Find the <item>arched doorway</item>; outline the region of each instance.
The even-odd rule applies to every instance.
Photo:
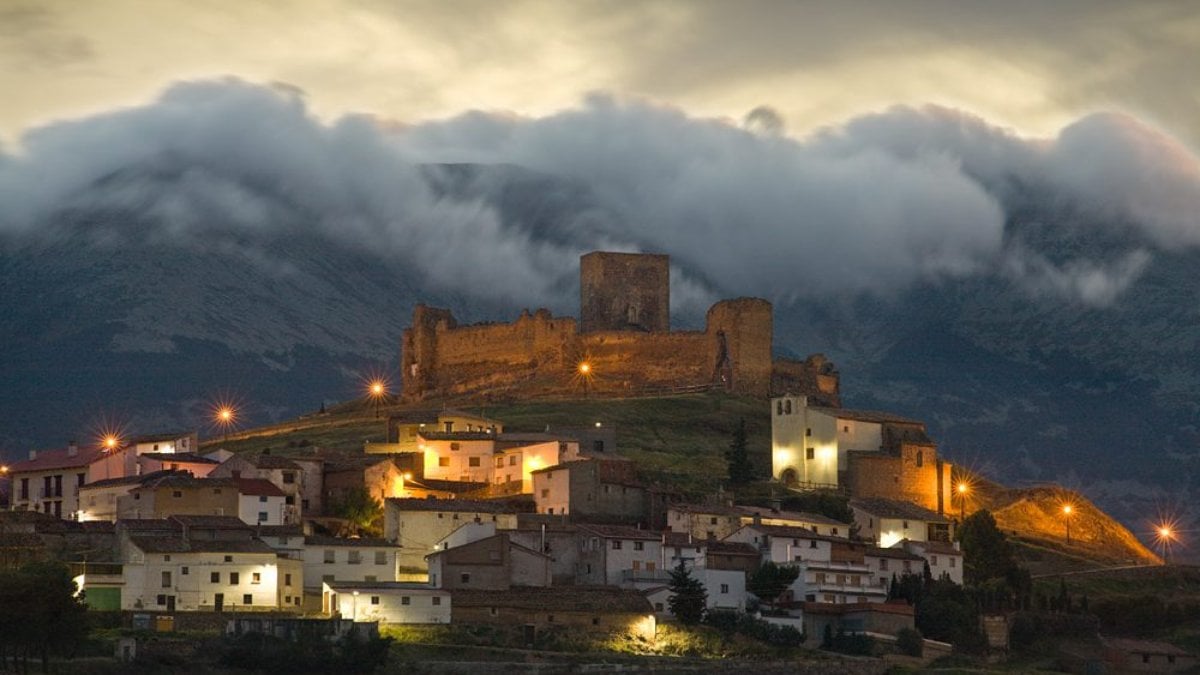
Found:
[[[797,471],[793,468],[786,468],[780,475],[780,479],[787,487],[794,487],[799,483]]]

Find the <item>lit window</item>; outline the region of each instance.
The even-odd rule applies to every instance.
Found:
[[[438,457],[438,467],[450,467],[450,461],[448,457]]]

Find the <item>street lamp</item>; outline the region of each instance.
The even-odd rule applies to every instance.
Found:
[[[214,419],[217,425],[223,429],[224,435],[224,441],[228,442],[228,432],[230,427],[236,423],[236,411],[230,404],[222,404],[217,407],[214,413]]]
[[[387,395],[387,387],[385,382],[381,379],[373,379],[368,384],[368,395],[373,402],[377,419],[379,418],[380,412],[380,405]]]
[[[968,483],[964,481],[960,481],[957,485],[956,490],[958,494],[960,503],[960,525],[965,519],[965,504],[967,500],[967,496],[970,491],[970,487]]]
[[[1072,505],[1068,503],[1063,505],[1062,510],[1064,516],[1066,527],[1066,542],[1069,546],[1071,543],[1071,532],[1070,528],[1071,524],[1071,518],[1074,510]]]
[[[1156,538],[1159,540],[1161,556],[1165,565],[1169,563],[1167,557],[1169,545],[1176,535],[1175,532],[1169,524],[1163,524],[1158,527],[1156,531]]]
[[[592,372],[592,365],[586,360],[579,363],[577,368],[579,376],[582,380],[584,389],[584,395],[586,399],[588,396],[589,383]]]
[[[352,621],[356,621],[357,617],[357,600],[360,593],[357,589],[352,594]]]

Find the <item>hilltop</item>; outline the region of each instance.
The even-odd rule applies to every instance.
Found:
[[[636,461],[642,479],[695,497],[713,493],[725,485],[726,467],[723,454],[739,421],[745,419],[752,463],[764,474],[770,470],[770,412],[760,399],[717,393],[705,393],[646,398],[533,401],[472,406],[466,401],[447,401],[446,406],[466,409],[504,421],[507,430],[531,431],[599,423],[616,426],[620,453]],[[1139,541],[1135,535],[1080,494],[1054,486],[1011,488],[973,476],[974,488],[965,508],[968,514],[984,507],[993,512],[999,526],[1014,537],[1023,558],[1035,574],[1113,566],[1157,564],[1162,561]],[[364,441],[384,441],[387,414],[437,406],[392,403],[377,410],[367,401],[355,400],[281,424],[241,430],[230,434],[228,441],[213,437],[202,443],[206,448],[223,447],[236,452],[300,455],[318,448],[329,451],[360,452]],[[1061,508],[1067,502],[1072,503],[1072,542],[1067,546]],[[764,484],[753,487],[754,494],[761,494],[784,488]]]

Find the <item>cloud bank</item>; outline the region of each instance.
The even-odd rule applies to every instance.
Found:
[[[572,278],[578,253],[597,248],[666,252],[673,256],[676,293],[686,311],[720,295],[755,294],[782,301],[807,297],[865,293],[888,295],[919,283],[942,283],[981,274],[1005,275],[1036,296],[1050,295],[1093,305],[1113,303],[1160,251],[1200,246],[1200,161],[1176,141],[1126,115],[1098,114],[1078,120],[1053,138],[1023,138],[970,115],[942,108],[898,108],[856,118],[804,138],[789,138],[768,106],[754,109],[743,128],[732,122],[692,117],[675,108],[595,94],[566,112],[535,118],[476,112],[412,126],[387,125],[365,116],[348,116],[327,124],[318,120],[295,89],[221,80],[177,84],[151,104],[53,124],[25,133],[18,147],[0,155],[0,236],[10,239],[57,235],[63,214],[72,212],[139,213],[158,224],[148,235],[162,242],[201,247],[215,240],[269,251],[271,237],[311,235],[385,256],[448,291],[500,301],[534,301],[570,307],[562,280]],[[516,165],[586,187],[595,207],[549,234],[502,218],[495,206],[479,198],[439,193],[429,185],[427,165],[460,162]],[[1005,225],[1031,190],[1083,216],[1070,222],[1044,225],[1125,232],[1131,243],[1098,259],[1052,255],[1011,238]]]

